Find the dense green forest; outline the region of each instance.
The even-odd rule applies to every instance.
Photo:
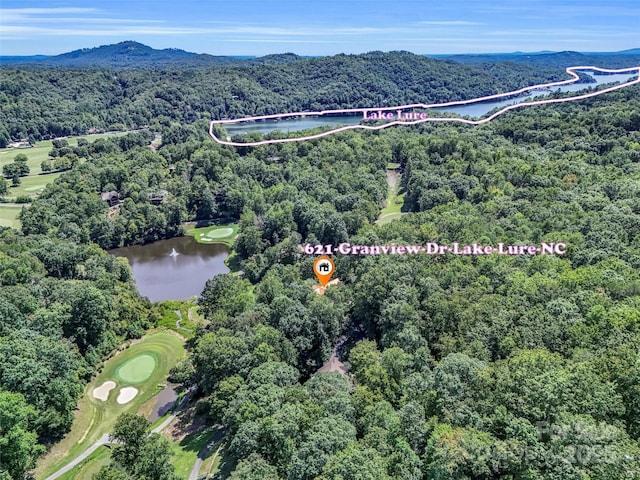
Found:
[[[0,81],[0,147],[4,147],[11,139],[29,138],[33,141],[67,135],[84,135],[95,129],[135,129],[159,121],[174,120],[191,123],[199,119],[237,118],[243,116],[337,108],[352,108],[467,99],[506,91],[547,81],[568,78],[561,68],[539,66],[535,68],[518,64],[472,67],[438,61],[406,52],[383,53],[374,52],[361,55],[345,55],[301,60],[283,64],[239,65],[164,69],[147,71],[114,69],[110,70],[87,68],[83,69],[4,67]]]
[[[75,133],[120,122],[125,128],[146,125],[144,130],[116,138],[53,144],[52,158],[69,160],[71,166],[21,213],[22,232],[0,231],[0,478],[23,478],[45,446],[68,432],[78,396],[105,356],[125,339],[138,337],[156,321],[155,309],[136,293],[128,266],[102,250],[180,235],[185,220],[239,221],[234,249],[242,271],[209,279],[199,301],[201,314],[211,323],[189,342],[189,357],[172,371],[172,380],[197,388],[199,412],[226,432],[221,478],[237,480],[347,480],[640,479],[640,199],[640,90],[637,86],[576,103],[519,109],[480,127],[426,124],[371,132],[351,131],[312,141],[236,149],[215,144],[209,137],[207,117],[311,108],[322,97],[324,106],[356,106],[387,98],[391,104],[429,95],[440,101],[504,90],[556,75],[524,66],[509,78],[470,69],[459,81],[460,67],[403,54],[373,54],[298,61],[277,66],[219,67],[200,91],[194,87],[207,71],[162,72],[163,84],[150,72],[40,69],[3,70],[1,124],[10,136],[54,136],[63,123]],[[566,255],[520,256],[334,255],[340,284],[319,295],[313,292],[312,256],[300,253],[300,244],[338,244],[345,241],[361,245],[446,243],[519,244],[565,242]],[[124,417],[114,433],[124,442],[113,451],[115,464],[102,470],[97,478],[130,478],[140,451],[163,453],[154,479],[172,479],[164,442],[149,433],[146,422]],[[386,167],[398,163],[404,197],[403,218],[383,225],[374,224],[387,196]],[[343,340],[342,358],[350,368],[349,376],[316,372]],[[99,194],[116,190],[122,203],[111,209]],[[335,84],[321,94],[317,91],[323,67]],[[442,83],[443,91],[423,83],[427,70]],[[413,80],[405,64],[426,69]],[[384,90],[385,76],[399,69],[389,90]],[[156,133],[162,136],[161,148],[147,146]],[[55,92],[52,99],[37,100],[37,92]],[[360,74],[341,79],[335,70]],[[371,74],[371,84],[353,83]],[[377,57],[385,68],[370,69]]]
[[[268,207],[245,209],[237,246],[244,259],[245,279],[219,275],[207,284],[201,303],[214,324],[198,338],[182,374],[198,384],[207,398],[210,420],[226,425],[229,439],[227,457],[234,479],[494,479],[628,479],[640,476],[638,441],[640,434],[640,324],[638,267],[640,126],[638,88],[586,102],[520,111],[481,128],[429,126],[374,134],[351,133],[297,146],[298,158],[283,168],[307,170],[314,160],[324,165],[304,192],[268,202]],[[312,257],[300,257],[292,246],[298,243],[334,243],[347,237],[352,244],[423,244],[429,241],[479,243],[565,241],[570,247],[565,256],[514,257],[340,256],[334,257],[342,284],[319,297],[310,291]],[[407,208],[415,213],[387,225],[350,228],[353,206],[341,212],[343,195],[375,201],[366,188],[356,192],[348,177],[333,175],[347,164],[355,177],[362,167],[391,161],[403,165]],[[355,384],[335,374],[315,374],[342,331],[350,338],[348,357]],[[329,230],[315,231],[312,211],[333,207],[336,216]],[[291,146],[252,150],[246,157],[285,158]],[[273,234],[273,217],[278,215],[286,229]],[[382,185],[382,171],[378,166],[377,183],[366,182],[369,187]],[[304,209],[310,195],[317,200],[316,208]],[[364,152],[374,143],[377,153],[371,158]]]

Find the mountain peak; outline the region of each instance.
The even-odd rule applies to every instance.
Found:
[[[85,48],[47,58],[43,63],[64,66],[101,66],[120,67],[156,63],[169,63],[197,56],[197,54],[174,48],[170,49],[159,50],[132,40],[128,40],[119,43],[90,48]]]

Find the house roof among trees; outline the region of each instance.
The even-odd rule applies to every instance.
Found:
[[[105,201],[110,201],[115,198],[116,199],[120,198],[119,197],[119,193],[116,191],[111,191],[102,193],[101,195],[101,199]]]

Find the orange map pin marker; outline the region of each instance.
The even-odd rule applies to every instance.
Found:
[[[327,285],[335,271],[335,265],[332,259],[326,256],[321,256],[315,260],[313,267],[314,272],[320,283],[323,288]]]

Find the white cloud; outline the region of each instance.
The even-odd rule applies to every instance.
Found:
[[[59,28],[48,28],[28,26],[15,26],[3,26],[0,32],[0,38],[6,38],[4,34],[28,34],[32,36],[110,36],[133,35],[181,35],[211,33],[209,30],[193,28],[165,27],[140,26],[122,27],[114,27],[106,29]]]
[[[292,36],[321,35],[359,35],[389,33],[396,33],[402,30],[398,28],[382,27],[334,27],[312,26],[303,26],[282,28],[280,27],[266,27],[256,25],[252,26],[243,26],[215,28],[210,29],[210,33],[221,34],[238,34],[257,35]]]
[[[26,24],[61,23],[82,23],[105,24],[120,24],[124,23],[135,24],[160,24],[167,23],[163,20],[147,20],[135,19],[113,18],[83,17],[31,17],[26,20],[20,21],[14,21],[14,23]]]
[[[569,19],[574,19],[578,17],[590,17],[594,18],[609,17],[638,17],[640,14],[640,9],[634,6],[620,6],[611,1],[607,2],[602,2],[602,0],[596,0],[597,4],[590,4],[583,0],[577,5],[574,0],[569,0],[564,2],[560,2],[540,4],[530,0],[529,2],[497,2],[493,4],[486,3],[473,6],[473,11],[486,14],[510,16],[518,16],[518,18],[540,18],[540,11],[544,10],[548,16],[556,18],[561,17],[565,17]]]
[[[155,35],[159,36],[196,35],[243,36],[243,41],[264,41],[264,37],[277,41],[285,40],[290,41],[299,37],[324,37],[322,41],[326,43],[326,37],[355,37],[373,35],[386,35],[402,33],[405,27],[347,26],[306,25],[302,24],[281,26],[277,25],[251,24],[240,22],[226,22],[206,21],[194,24],[180,25],[172,24],[165,20],[125,19],[113,18],[113,12],[95,8],[77,8],[54,7],[50,8],[10,8],[0,9],[0,39],[15,39],[17,34],[22,38],[32,37],[87,36]]]
[[[81,14],[98,13],[102,10],[94,8],[79,8],[56,7],[52,8],[0,8],[0,18],[2,23],[11,22],[20,22],[29,21],[38,18],[37,15],[50,15],[73,14]]]
[[[49,8],[0,8],[1,15],[14,14],[35,15],[58,14],[85,13],[98,12],[102,11],[96,8],[74,7],[53,7]]]
[[[222,42],[245,43],[271,43],[294,44],[342,44],[342,41],[334,40],[315,40],[293,39],[284,39],[262,38],[253,38],[249,39],[245,38],[223,38],[218,41]]]
[[[274,27],[232,27],[228,28],[204,27],[176,27],[157,25],[155,24],[164,22],[150,22],[138,25],[135,21],[122,21],[114,18],[112,23],[107,19],[87,19],[78,18],[71,22],[79,26],[66,25],[61,27],[36,26],[31,24],[21,25],[3,25],[0,34],[0,38],[8,38],[6,34],[28,34],[34,36],[110,36],[133,35],[220,35],[233,34],[281,37],[280,39],[274,38],[273,41],[292,41],[290,37],[307,36],[357,36],[370,34],[391,33],[398,33],[401,29],[364,27],[344,28],[304,27],[286,29]],[[104,27],[94,29],[78,28],[84,23],[92,23],[92,20],[96,20],[95,23],[103,23]],[[250,41],[261,40],[263,39],[244,39]],[[130,25],[122,25],[122,23],[130,23]]]
[[[477,22],[465,21],[456,20],[452,21],[422,21],[417,23],[425,25],[442,26],[465,26],[482,25],[481,23]]]
[[[484,35],[491,36],[502,36],[525,37],[542,38],[554,36],[555,37],[581,37],[586,35],[592,38],[605,34],[608,36],[628,36],[628,33],[623,33],[618,30],[620,29],[597,29],[594,27],[589,29],[547,29],[543,28],[539,29],[527,29],[505,30],[488,31]]]

